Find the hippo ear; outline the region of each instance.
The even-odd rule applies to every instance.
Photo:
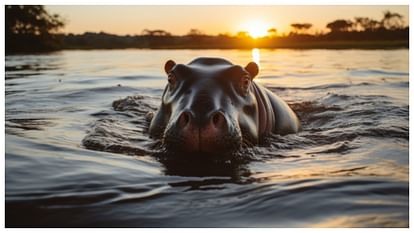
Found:
[[[164,69],[167,74],[171,72],[172,68],[177,64],[173,61],[171,60],[168,60],[165,64]]]
[[[258,65],[254,62],[250,62],[250,64],[249,62],[245,68],[248,72],[251,75],[252,79],[258,74],[259,70],[259,69]]]

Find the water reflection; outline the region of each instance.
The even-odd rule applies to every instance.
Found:
[[[46,55],[15,55],[6,57],[6,63],[5,68],[6,74],[5,78],[8,79],[21,78],[42,75],[42,74],[51,73],[55,71],[63,68],[64,64],[64,60],[62,56],[58,53],[54,53]]]
[[[353,216],[339,216],[330,218],[323,222],[318,223],[310,226],[312,227],[323,228],[327,228],[338,227],[338,226],[350,228],[371,227],[376,227],[380,226],[390,228],[403,228],[408,226],[408,221],[399,221],[394,219],[400,217],[398,214],[393,214],[385,214],[382,216],[371,214],[361,214]]]
[[[251,173],[248,167],[248,160],[226,159],[217,158],[215,159],[211,159],[211,154],[210,157],[198,155],[182,155],[160,154],[162,153],[154,155],[158,158],[157,159],[163,166],[165,175],[181,176],[192,177],[225,177],[230,178],[230,182],[240,182],[245,179],[249,177]]]
[[[261,67],[260,64],[260,50],[258,48],[254,48],[253,50],[252,48],[252,59],[257,65],[258,63],[259,68]]]

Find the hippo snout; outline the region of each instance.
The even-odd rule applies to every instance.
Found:
[[[176,123],[169,129],[164,139],[167,146],[173,149],[188,153],[203,153],[210,154],[224,152],[230,148],[239,147],[239,142],[234,138],[238,138],[231,129],[230,125],[222,111],[214,111],[209,114],[200,115],[188,110],[180,113]]]
[[[224,149],[221,140],[231,133],[226,119],[223,113],[219,111],[212,112],[206,116],[197,116],[193,112],[189,111],[183,111],[178,118],[176,126],[176,131],[177,135],[181,138],[181,150],[188,152],[207,152],[205,153],[217,152],[217,150]]]

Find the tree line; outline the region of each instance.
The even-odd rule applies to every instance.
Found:
[[[327,24],[326,26],[331,32],[335,32],[364,31],[389,30],[399,30],[404,29],[404,20],[402,15],[398,13],[394,13],[386,10],[383,14],[383,18],[379,21],[366,17],[355,17],[354,20],[340,19],[334,21]],[[290,25],[294,30],[292,33],[303,34],[307,32],[313,25],[309,23],[294,23]]]
[[[62,49],[103,49],[126,48],[234,48],[251,48],[256,47],[271,48],[288,47],[297,48],[327,47],[327,45],[338,45],[338,41],[342,41],[342,47],[357,46],[361,45],[370,47],[370,43],[379,47],[408,47],[408,26],[404,26],[404,19],[401,14],[385,11],[381,20],[377,20],[366,17],[356,17],[352,20],[346,19],[340,19],[327,23],[326,27],[330,32],[309,33],[313,25],[309,23],[291,23],[292,31],[286,35],[278,35],[276,28],[269,28],[267,36],[254,39],[245,30],[232,35],[227,33],[216,35],[207,35],[198,29],[190,29],[186,35],[178,36],[161,29],[145,29],[138,35],[121,36],[102,32],[97,33],[91,32],[80,34],[63,34],[58,31],[65,26],[65,20],[58,15],[47,12],[43,6],[37,5],[25,6],[7,5],[5,9],[6,23],[5,37],[6,41],[6,53],[51,51]]]

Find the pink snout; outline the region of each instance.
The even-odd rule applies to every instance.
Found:
[[[225,117],[222,112],[217,111],[212,113],[203,121],[196,119],[192,113],[188,111],[184,111],[186,112],[182,112],[178,119],[178,127],[179,133],[182,138],[183,145],[178,145],[183,151],[190,152],[205,152],[209,153],[214,152],[220,149],[220,145],[226,144],[219,140],[223,140],[224,136],[228,134],[228,125]]]

